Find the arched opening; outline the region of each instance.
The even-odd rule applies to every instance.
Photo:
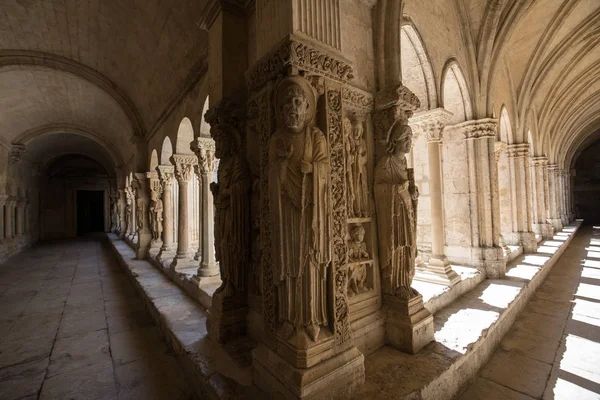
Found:
[[[171,193],[171,201],[172,215],[170,216],[170,220],[172,225],[173,239],[173,243],[176,244],[178,239],[178,202],[179,196],[177,188],[177,182],[174,176],[170,179],[172,180],[171,184],[172,188]],[[173,165],[170,159],[173,154],[173,148],[172,143],[168,135],[163,141],[161,150],[160,165]]]
[[[401,69],[403,85],[407,87],[419,98],[421,105],[419,111],[437,108],[437,95],[435,87],[435,81],[432,69],[426,50],[418,33],[414,26],[410,24],[404,24],[401,29]]]
[[[587,223],[600,224],[600,207],[597,206],[600,204],[600,139],[589,145],[579,156],[574,163],[574,203],[575,213],[577,218],[583,218]]]
[[[442,106],[446,109],[454,114],[449,124],[455,124],[472,119],[473,117],[470,97],[465,78],[457,62],[452,60],[445,66],[442,83]]]
[[[158,155],[156,150],[154,149],[153,148],[150,159],[149,171],[155,171],[156,168],[159,164]]]

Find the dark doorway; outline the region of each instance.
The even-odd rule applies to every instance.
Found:
[[[100,232],[104,231],[104,191],[84,190],[77,190],[77,229],[78,235],[94,232]]]

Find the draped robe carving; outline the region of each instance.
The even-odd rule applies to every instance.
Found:
[[[386,138],[386,154],[379,159],[375,169],[375,183],[376,205],[379,233],[379,251],[384,293],[402,298],[407,300],[418,295],[417,291],[411,288],[412,280],[415,273],[415,260],[417,252],[416,241],[416,204],[418,193],[412,174],[412,169],[407,169],[406,153],[410,150],[412,133],[410,127],[402,125],[398,120],[392,127]]]
[[[327,325],[327,269],[331,260],[329,209],[329,157],[327,144],[323,133],[317,128],[310,126],[315,114],[315,98],[310,86],[302,77],[289,77],[278,86],[276,105],[278,114],[278,129],[270,139],[269,148],[269,187],[272,233],[273,275],[277,288],[278,306],[278,319],[282,324],[279,334],[287,339],[294,331],[303,338],[307,333],[313,341],[317,340],[321,326]]]

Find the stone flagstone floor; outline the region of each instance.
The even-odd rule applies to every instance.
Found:
[[[480,372],[478,378],[459,400],[529,400],[534,399],[555,400],[600,400],[600,227],[581,227],[563,255],[554,266],[549,275],[501,343],[491,360]]]
[[[59,400],[76,399],[89,400],[116,399],[173,400],[194,398],[191,391],[174,357],[169,351],[152,320],[128,279],[104,243],[93,238],[68,241],[61,241],[34,247],[0,265],[0,400],[25,399]]]

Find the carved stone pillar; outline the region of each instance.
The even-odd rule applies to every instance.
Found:
[[[533,203],[533,221],[532,228],[535,233],[541,235],[544,240],[552,239],[553,234],[553,228],[551,224],[547,223],[547,205],[548,201],[547,194],[547,181],[546,166],[549,160],[544,156],[532,157],[530,161],[531,168]]]
[[[4,210],[5,219],[4,217],[5,225],[5,240],[12,242],[15,235],[14,225],[15,221],[14,214],[14,209],[16,202],[15,197],[8,197],[6,201]]]
[[[5,232],[5,226],[6,222],[5,217],[5,209],[7,202],[8,196],[6,195],[0,195],[0,241],[3,243],[6,237]]]
[[[483,269],[489,278],[498,278],[505,275],[506,267],[503,250],[500,246],[500,217],[498,183],[498,173],[495,143],[497,120],[493,119],[471,120],[444,129],[444,173],[445,185],[447,240],[446,254],[451,261],[475,266]]]
[[[559,200],[558,191],[559,193],[558,178],[558,166],[554,164],[547,165],[548,183],[548,196],[549,200],[548,205],[548,216],[547,220],[553,227],[555,232],[560,232],[563,228],[562,220],[560,219]]]
[[[137,239],[136,250],[136,259],[145,259],[148,253],[149,245],[150,247],[151,235],[149,225],[148,211],[149,209],[149,194],[148,177],[146,173],[134,173],[134,184],[136,196],[135,201],[135,215]]]
[[[561,207],[560,208],[560,218],[563,226],[569,225],[568,204],[568,191],[569,193],[568,184],[568,172],[563,169],[559,170],[560,186],[559,192],[560,202]]]
[[[126,199],[126,191],[124,187],[118,188],[118,204],[119,226],[118,235],[121,240],[125,237],[127,228],[126,223],[126,216],[125,218],[127,200]]]
[[[158,173],[161,186],[163,209],[163,220],[162,245],[157,259],[161,262],[170,260],[174,258],[176,248],[174,242],[173,222],[174,214],[172,198],[174,167],[170,165],[159,165],[156,169]]]
[[[191,148],[197,156],[198,162],[195,171],[200,183],[200,190],[201,194],[200,203],[200,208],[201,212],[199,229],[200,235],[199,257],[200,265],[196,275],[199,282],[204,278],[211,277],[218,277],[219,271],[216,265],[213,228],[215,223],[213,197],[210,188],[210,180],[213,175],[215,166],[215,141],[209,137],[199,137],[191,143]]]
[[[24,223],[24,207],[25,203],[24,199],[20,198],[18,198],[16,202],[15,226],[15,234],[18,238],[19,237],[23,236],[24,232],[23,233]]]
[[[522,245],[524,253],[531,253],[536,251],[537,247],[537,242],[535,234],[532,230],[531,213],[531,196],[529,166],[529,144],[525,143],[513,144],[507,146],[510,173],[512,208],[512,223],[513,229],[512,233],[508,239],[508,243],[512,245]]]
[[[431,243],[432,253],[427,264],[423,266],[417,266],[417,272],[414,279],[452,286],[460,281],[458,274],[452,270],[450,263],[445,254],[444,221],[441,171],[442,169],[440,148],[442,139],[442,131],[449,120],[452,114],[446,110],[442,108],[418,114],[410,119],[410,124],[423,133],[427,140],[430,194],[431,214]]]
[[[176,256],[171,267],[176,270],[180,270],[190,268],[192,257],[190,245],[189,234],[189,185],[193,172],[193,168],[197,163],[197,159],[195,155],[191,154],[175,154],[169,159],[174,166],[175,177],[177,178],[179,192],[178,223],[178,240]]]
[[[150,201],[148,209],[149,227],[151,235],[151,239],[149,253],[151,258],[156,257],[163,243],[162,241],[163,223],[163,209],[164,207],[162,197],[162,186],[159,179],[159,175],[157,171],[149,171],[147,175],[150,193]]]
[[[340,8],[338,0],[329,8],[318,7],[319,1],[286,2],[259,0],[256,4],[258,51],[259,61],[248,70],[246,77],[250,96],[248,104],[248,145],[257,146],[260,154],[260,238],[264,329],[253,352],[254,383],[269,393],[277,392],[284,398],[327,398],[349,394],[364,382],[364,355],[353,345],[349,316],[348,284],[349,280],[347,179],[345,141],[342,127],[343,113],[343,88],[352,76],[352,69],[347,60],[316,40],[304,40],[295,35],[296,8],[309,6],[304,24],[317,17],[316,10],[322,10],[321,22],[336,31]],[[311,36],[312,31],[300,31]],[[303,188],[297,194],[295,188]]]

